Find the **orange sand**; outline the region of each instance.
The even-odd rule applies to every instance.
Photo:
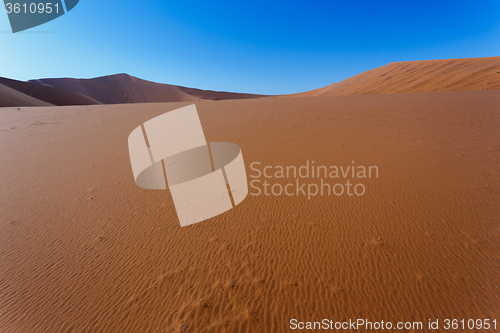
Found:
[[[358,74],[342,81],[319,89],[293,95],[298,97],[379,94],[449,91],[467,91],[500,90],[500,57],[487,57],[482,58],[454,59],[396,62]]]
[[[326,197],[248,196],[245,201],[224,215],[181,229],[168,191],[140,190],[134,183],[128,153],[127,138],[132,129],[155,116],[189,103],[106,105],[67,107],[7,108],[0,110],[0,332],[288,332],[292,317],[300,321],[366,319],[374,321],[423,321],[449,318],[500,319],[500,190],[499,185],[500,135],[499,91],[300,98],[277,98],[196,102],[207,141],[229,141],[241,146],[248,174],[253,174],[248,167],[254,160],[266,165],[301,165],[312,159],[319,165],[378,165],[380,178],[365,181],[366,193],[363,197]]]

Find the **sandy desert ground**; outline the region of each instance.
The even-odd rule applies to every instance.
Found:
[[[302,321],[365,319],[373,321],[420,321],[452,319],[500,319],[500,173],[500,93],[496,91],[473,91],[360,96],[281,98],[196,102],[207,141],[231,141],[241,146],[249,180],[254,173],[249,167],[254,161],[266,165],[301,165],[314,160],[317,165],[377,165],[380,177],[362,180],[367,190],[363,196],[267,196],[248,196],[245,201],[227,213],[191,226],[180,228],[169,191],[144,190],[135,186],[128,156],[127,137],[134,128],[153,117],[190,103],[172,103],[22,108],[0,108],[0,332],[289,332],[291,319]]]

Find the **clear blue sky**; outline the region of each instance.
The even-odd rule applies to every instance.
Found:
[[[126,1],[81,0],[71,12],[51,22],[24,32],[12,34],[5,11],[0,12],[0,76],[23,80],[36,78],[63,77],[87,78],[118,73],[126,73],[148,80],[205,89],[271,94],[293,93],[318,88],[370,69],[395,61],[500,56],[500,0],[408,1],[246,1]]]

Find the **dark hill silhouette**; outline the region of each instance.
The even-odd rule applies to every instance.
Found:
[[[54,106],[54,105],[29,96],[16,90],[6,86],[0,83],[0,107],[10,107],[33,106]]]
[[[28,97],[34,98],[38,100],[46,102],[50,105],[64,106],[71,105],[88,105],[101,104],[101,103],[89,97],[76,92],[34,83],[21,81],[0,77],[0,84],[15,90],[26,95]],[[18,100],[15,104],[17,105],[8,105],[11,106],[37,106],[32,104],[36,102],[32,100],[28,102],[29,99],[24,98],[25,102]],[[5,100],[0,101],[1,104],[10,104],[7,96],[5,96]],[[12,98],[12,94],[10,94],[9,98]]]
[[[238,99],[242,99],[263,97],[263,95],[246,94],[195,89],[166,84],[162,84],[144,80],[125,74],[117,74],[90,79],[58,78],[33,80],[29,82],[39,83],[75,92],[89,96],[98,101],[105,104],[134,103],[167,102],[175,102],[194,101],[202,99],[213,100]]]

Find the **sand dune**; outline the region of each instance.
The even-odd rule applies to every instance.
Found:
[[[0,83],[0,107],[4,107],[27,106],[53,106],[53,104],[37,99],[6,86]]]
[[[53,105],[61,106],[78,105],[90,105],[101,104],[101,103],[87,96],[75,92],[28,82],[19,81],[6,78],[0,77],[0,84],[1,84],[24,94],[28,97],[32,97],[42,101],[44,101]],[[23,106],[23,104],[19,104],[18,106]],[[3,104],[6,103],[2,100],[1,100]]]
[[[242,99],[262,97],[261,95],[246,94],[210,91],[152,82],[144,80],[125,74],[112,75],[90,79],[84,79],[62,78],[33,80],[32,82],[41,83],[67,90],[74,91],[91,97],[105,104],[136,103],[167,102],[196,101],[203,99],[213,100],[234,99]]]
[[[181,229],[169,191],[142,190],[135,185],[128,155],[127,138],[131,131],[146,120],[190,103],[171,103],[1,109],[0,119],[0,332],[290,332],[289,320],[312,321],[327,318],[338,321],[361,318],[373,321],[420,321],[452,319],[500,319],[500,197],[498,165],[500,158],[500,91],[481,91],[304,98],[273,98],[196,102],[207,141],[232,141],[241,147],[250,182],[254,173],[249,167],[254,161],[266,165],[304,165],[307,160],[323,165],[378,165],[380,178],[363,180],[367,194],[357,197],[251,196],[224,215]],[[430,332],[425,327],[407,332]],[[287,183],[286,178],[272,182]]]
[[[356,75],[338,83],[307,92],[284,96],[298,97],[406,93],[423,92],[456,91],[500,90],[500,57],[457,59],[401,62],[393,63]],[[0,78],[0,83],[24,93],[29,96],[57,105],[79,105],[166,102],[184,102],[206,100],[244,99],[265,97],[258,95],[211,91],[157,83],[144,80],[125,74],[112,75],[90,79],[59,78],[32,80],[28,82],[24,82]],[[2,105],[11,106],[10,102],[4,100]]]
[[[456,91],[500,90],[500,57],[457,59],[398,62],[367,71],[344,80],[319,89],[293,95],[298,97],[378,94],[406,93],[423,92]]]

